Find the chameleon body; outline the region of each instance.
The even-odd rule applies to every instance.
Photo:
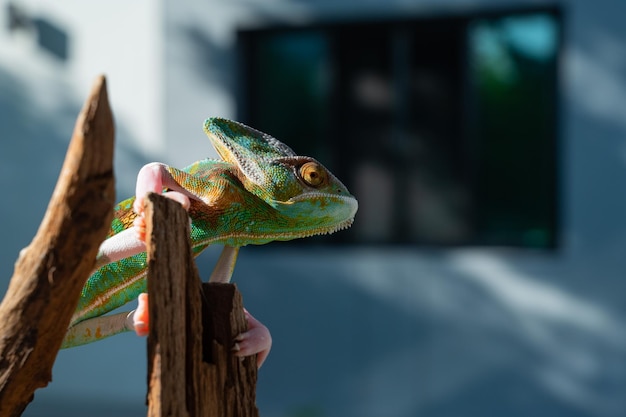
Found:
[[[238,248],[250,244],[263,244],[276,240],[286,240],[333,232],[350,226],[358,207],[356,200],[341,182],[313,158],[296,155],[288,146],[268,135],[237,122],[219,118],[208,118],[204,124],[204,129],[222,160],[207,159],[196,162],[181,170],[163,164],[153,163],[143,168],[138,177],[137,196],[123,201],[117,205],[108,238],[100,248],[95,271],[84,286],[79,303],[62,347],[77,346],[130,329],[126,315],[103,316],[109,312],[133,300],[146,290],[146,248],[133,231],[133,225],[138,215],[136,198],[140,199],[147,189],[160,192],[175,191],[188,200],[188,211],[191,221],[191,243],[195,256],[212,244],[225,245],[225,250],[214,273],[218,280],[230,280]],[[158,180],[150,179],[155,172]]]

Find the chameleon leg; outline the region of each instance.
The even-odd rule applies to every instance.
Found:
[[[97,269],[103,266],[140,253],[146,251],[145,243],[141,240],[137,238],[135,230],[131,229],[124,230],[105,240],[100,246],[97,258],[96,269]]]
[[[209,282],[222,283],[229,283],[233,273],[239,250],[239,247],[224,246],[224,247],[215,267],[209,279]]]
[[[142,167],[138,174],[136,184],[136,198],[133,204],[133,209],[137,215],[133,223],[136,238],[141,241],[145,241],[146,225],[144,215],[144,200],[146,195],[151,192],[161,193],[165,187],[169,190],[165,196],[180,203],[187,211],[190,206],[190,198],[197,198],[177,182],[168,170],[168,166],[162,163],[153,162]]]
[[[258,354],[257,359],[257,365],[260,367],[267,357],[271,348],[272,341],[270,332],[262,323],[257,320],[246,310],[244,310],[248,324],[248,331],[240,334],[235,338],[235,343],[232,350],[236,356],[244,357]],[[210,278],[208,282],[216,282],[225,283],[229,282],[233,273],[239,249],[238,247],[225,246],[221,254]],[[129,315],[131,319],[135,332],[140,336],[148,335],[149,323],[148,307],[149,299],[147,293],[141,293],[138,299],[138,308]]]
[[[253,317],[245,308],[244,311],[248,325],[248,331],[240,334],[235,338],[235,343],[232,350],[235,355],[241,357],[249,356],[257,354],[257,366],[260,368],[270,352],[272,341],[271,335],[267,327]],[[134,328],[135,332],[140,336],[146,336],[149,331],[149,324],[148,305],[149,301],[148,294],[142,292],[138,299],[138,308],[127,315],[125,322],[126,329],[118,331],[118,332]],[[103,319],[107,316],[94,319],[92,320]],[[89,340],[79,344],[87,343],[93,340]],[[81,322],[80,325],[86,322]]]
[[[123,312],[118,314],[96,317],[85,320],[69,328],[63,341],[61,348],[65,348],[83,345],[127,331],[132,330],[133,326],[131,318],[132,312]]]
[[[235,355],[242,357],[257,354],[257,364],[259,368],[267,357],[271,348],[272,341],[270,333],[267,327],[253,317],[248,311],[244,309],[245,314],[248,324],[248,330],[238,335],[235,339],[235,343],[232,349]],[[240,247],[225,246],[211,275],[208,282],[229,283],[232,276]]]
[[[168,166],[162,163],[153,162],[142,167],[138,173],[136,185],[136,199],[133,205],[134,210],[138,214],[143,214],[143,200],[148,193],[152,192],[161,193],[165,187],[173,192],[169,197],[174,199],[183,205],[187,210],[190,205],[189,198],[197,198],[177,182],[168,170]]]

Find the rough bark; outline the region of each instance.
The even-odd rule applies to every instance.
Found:
[[[32,399],[35,389],[46,386],[51,379],[52,367],[80,295],[80,291],[94,266],[99,245],[105,238],[111,222],[115,199],[113,168],[114,125],[107,95],[105,79],[102,75],[96,81],[78,118],[60,176],[39,229],[31,244],[20,252],[8,290],[0,307],[0,416],[18,416]]]
[[[243,311],[243,303],[242,298],[235,284],[203,283],[203,302],[205,313],[203,317],[204,328],[203,339],[206,363],[199,369],[201,382],[206,387],[202,395],[207,405],[199,416],[258,417],[259,415],[256,405],[256,392],[257,368],[256,357],[246,357],[242,359],[232,355],[231,350],[234,337],[247,330],[247,324]]]
[[[184,298],[199,292],[199,280],[191,254],[189,239],[189,222],[187,213],[178,203],[152,193],[147,200],[145,212],[147,225],[148,280],[150,331],[148,338],[148,416],[191,416],[187,409],[187,392],[188,388],[187,362],[193,359],[193,352],[187,348],[188,328],[198,326],[190,324],[196,314],[186,312],[186,305],[194,306],[198,301]]]
[[[161,196],[152,194],[148,198],[146,209],[147,230],[149,311],[150,317],[150,334],[148,340],[148,416],[188,416],[255,417],[259,415],[255,403],[255,395],[257,368],[255,358],[239,359],[231,354],[234,337],[247,328],[241,297],[234,284],[201,284],[194,262],[189,242],[189,224],[187,214],[179,204]]]

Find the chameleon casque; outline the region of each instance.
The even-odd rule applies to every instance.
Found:
[[[97,258],[96,269],[83,288],[80,300],[62,347],[78,346],[125,331],[134,330],[139,334],[146,334],[148,326],[146,284],[145,221],[143,217],[143,200],[148,192],[158,192],[181,203],[188,211],[191,221],[191,245],[195,256],[214,243],[225,247],[209,280],[215,282],[228,282],[232,275],[239,247],[251,244],[263,244],[277,240],[287,240],[338,231],[351,225],[358,207],[357,201],[340,181],[314,158],[297,155],[286,145],[274,138],[240,123],[220,118],[208,118],[204,124],[204,129],[222,160],[204,159],[181,170],[159,163],[152,163],[143,167],[138,174],[135,197],[123,201],[117,205],[109,234],[101,246]],[[267,329],[247,313],[249,330],[236,338],[235,351],[240,357],[258,353],[259,367],[271,347],[271,338]],[[135,299],[140,301],[135,311],[109,315],[105,314]]]

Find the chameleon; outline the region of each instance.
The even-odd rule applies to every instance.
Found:
[[[298,155],[288,146],[271,136],[238,122],[222,118],[208,118],[204,123],[204,130],[221,159],[202,159],[183,169],[178,169],[159,162],[150,163],[141,168],[137,177],[135,196],[120,202],[114,209],[114,216],[108,236],[99,248],[95,269],[83,287],[78,305],[72,318],[61,348],[67,348],[93,342],[122,332],[134,330],[138,335],[146,335],[149,327],[147,313],[148,298],[146,292],[147,259],[145,243],[145,223],[143,204],[146,195],[151,192],[161,193],[183,205],[188,212],[191,223],[190,242],[195,257],[210,245],[224,245],[223,250],[210,277],[209,282],[230,282],[240,247],[250,244],[257,245],[335,232],[351,226],[358,208],[358,201],[333,174],[314,158]],[[240,356],[257,355],[259,367],[268,354],[271,343],[269,331],[246,311],[249,329],[235,338],[234,352]],[[130,312],[106,314],[137,298],[138,308]]]

